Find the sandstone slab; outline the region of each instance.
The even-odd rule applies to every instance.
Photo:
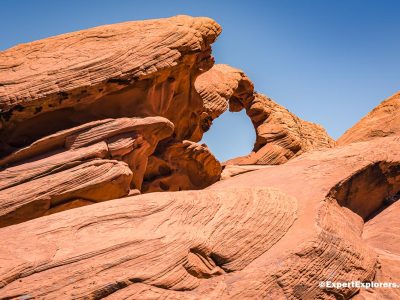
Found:
[[[83,125],[62,131],[38,140],[30,145],[11,154],[1,160],[2,165],[6,166],[0,173],[0,226],[5,226],[63,210],[100,201],[108,200],[128,195],[131,189],[140,189],[148,162],[148,158],[153,152],[159,140],[166,138],[173,133],[173,124],[165,118],[156,117],[130,118],[108,119],[90,122]]]

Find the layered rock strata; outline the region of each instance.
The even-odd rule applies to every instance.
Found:
[[[148,158],[153,152],[159,140],[163,139],[171,135],[173,131],[173,124],[163,117],[149,117],[144,119],[130,118],[108,119],[90,122],[83,125],[62,131],[38,140],[32,144],[2,159],[1,164],[8,166],[0,172],[0,227],[24,221],[50,213],[92,203],[121,197],[129,194],[130,189],[141,189],[143,177],[147,166]]]
[[[180,144],[184,148],[184,140],[198,141],[197,130],[203,111],[203,104],[194,87],[196,77],[211,67],[214,61],[211,55],[211,46],[221,31],[220,25],[208,18],[195,18],[187,16],[179,16],[165,19],[129,22],[103,26],[71,33],[17,46],[0,53],[1,66],[0,71],[0,166],[1,189],[13,186],[13,190],[1,192],[7,197],[23,183],[27,185],[30,181],[73,165],[93,159],[116,159],[126,163],[132,172],[130,185],[120,188],[125,191],[114,195],[114,199],[129,192],[129,188],[141,190],[145,171],[149,167],[148,173],[158,167],[158,160],[164,160],[176,147],[169,149],[164,145]],[[218,180],[221,168],[218,162],[208,150],[208,159],[214,162],[212,167],[204,166],[205,173],[193,167],[178,171],[186,177],[201,177],[197,181],[189,180],[184,189],[199,189]],[[158,127],[145,122],[143,126],[147,128],[134,133],[128,128],[133,119],[149,120],[157,117],[163,125]],[[149,166],[147,159],[154,151],[159,140],[166,140],[157,151],[160,157],[151,160]],[[88,203],[83,200],[97,201],[88,197],[79,202],[67,196],[57,202]],[[199,164],[205,161],[194,154],[188,159]],[[170,181],[171,191],[182,188]],[[49,210],[56,204],[49,200],[46,205]],[[100,143],[95,150],[91,145],[96,142]]]
[[[208,18],[193,18],[186,15],[164,19],[129,22],[103,26],[62,35],[14,47],[0,53],[0,96],[2,153],[9,152],[59,130],[66,129],[92,121],[106,118],[164,116],[175,124],[174,135],[180,140],[189,139],[200,116],[203,105],[200,99],[195,95],[194,82],[197,75],[213,66],[210,45],[222,30],[216,22]]]
[[[357,288],[334,290],[317,286],[319,281],[329,280],[333,281],[372,280],[376,273],[377,255],[361,238],[364,220],[379,209],[387,196],[396,195],[400,189],[399,170],[400,163],[399,138],[387,138],[370,142],[357,143],[335,149],[306,154],[283,165],[252,172],[221,181],[203,191],[149,194],[107,202],[63,212],[1,229],[0,234],[3,242],[0,252],[0,257],[6,258],[0,270],[2,287],[0,295],[9,298],[25,295],[42,298],[53,298],[60,294],[67,298],[152,299],[156,298],[191,299],[251,299],[258,298],[323,299],[350,298],[359,292]],[[383,178],[370,189],[378,195],[372,201],[364,197],[359,181],[355,180],[351,200],[342,199],[340,195],[346,183],[362,175],[368,182],[375,178],[371,172],[378,165]],[[368,211],[356,210],[370,202]],[[391,192],[384,192],[379,188],[385,184]],[[9,249],[15,249],[12,256]]]

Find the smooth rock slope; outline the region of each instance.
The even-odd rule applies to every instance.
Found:
[[[360,141],[368,140],[376,138],[400,134],[400,92],[398,92],[393,95],[381,103],[364,117],[358,123],[348,130],[338,139],[338,143],[342,145]]]

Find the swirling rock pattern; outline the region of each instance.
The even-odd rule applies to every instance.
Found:
[[[9,239],[11,243],[26,240],[24,250],[18,247],[13,259],[0,266],[1,297],[15,297],[23,294],[44,299],[59,298],[82,298],[87,297],[99,299],[127,285],[141,283],[168,290],[182,291],[195,289],[208,279],[241,270],[276,243],[288,230],[296,218],[296,200],[278,191],[265,189],[257,190],[237,190],[186,192],[151,194],[124,199],[106,202],[101,205],[81,208],[2,229],[1,236]],[[0,258],[9,257],[7,242],[3,240],[0,252]],[[47,282],[38,284],[42,276],[49,276]],[[245,241],[242,247],[237,247],[238,239]],[[9,234],[20,232],[20,236]],[[34,239],[26,239],[34,234]]]
[[[84,125],[62,131],[46,137],[2,159],[3,165],[10,165],[0,172],[0,227],[24,221],[47,214],[92,203],[121,197],[129,194],[130,189],[140,189],[147,165],[148,158],[153,152],[159,140],[170,136],[173,131],[173,124],[163,117],[149,117],[144,119],[126,118],[112,119],[90,122]]]
[[[0,156],[27,145],[44,136],[88,122],[106,118],[160,116],[167,118],[175,124],[175,135],[179,140],[190,139],[202,111],[203,104],[194,89],[194,80],[202,72],[210,68],[213,64],[210,45],[221,32],[220,26],[214,21],[208,18],[195,18],[187,16],[179,16],[170,18],[154,20],[129,22],[103,26],[62,35],[14,47],[0,53],[0,100],[1,124],[0,129],[1,143]]]
[[[354,208],[369,200],[361,194],[353,197],[350,204],[340,199],[340,191],[347,181],[362,174],[369,178],[372,173],[362,171],[386,161],[389,172],[382,172],[395,194],[399,191],[400,142],[398,138],[384,138],[371,142],[355,143],[345,147],[307,153],[285,164],[243,174],[217,183],[202,191],[147,194],[79,208],[0,229],[1,245],[0,256],[4,262],[0,270],[2,287],[0,297],[16,297],[22,295],[45,299],[57,298],[162,299],[282,299],[349,299],[360,291],[356,288],[333,290],[318,287],[318,281],[330,281],[372,280],[376,274],[377,254],[361,238],[364,221]],[[387,193],[381,193],[382,204]]]
[[[214,183],[220,179],[221,171],[221,166],[219,162],[210,151],[206,145],[185,140],[182,142],[170,142],[161,144],[153,155],[149,157],[149,163],[144,176],[144,180],[142,188],[142,192],[174,191],[200,189],[204,188]]]

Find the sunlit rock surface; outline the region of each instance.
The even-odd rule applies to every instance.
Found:
[[[397,128],[398,94],[385,101],[345,134],[336,144],[321,126],[302,120],[268,97],[255,92],[252,82],[242,71],[226,65],[214,65],[210,46],[221,32],[220,26],[211,19],[180,16],[166,19],[139,21],[103,26],[20,45],[0,53],[0,241],[0,299],[364,299],[399,299],[397,289],[321,288],[320,281],[400,282],[399,250],[400,140]],[[213,121],[228,109],[235,112],[245,109],[254,126],[257,138],[252,153],[221,165],[206,145],[198,143]]]

